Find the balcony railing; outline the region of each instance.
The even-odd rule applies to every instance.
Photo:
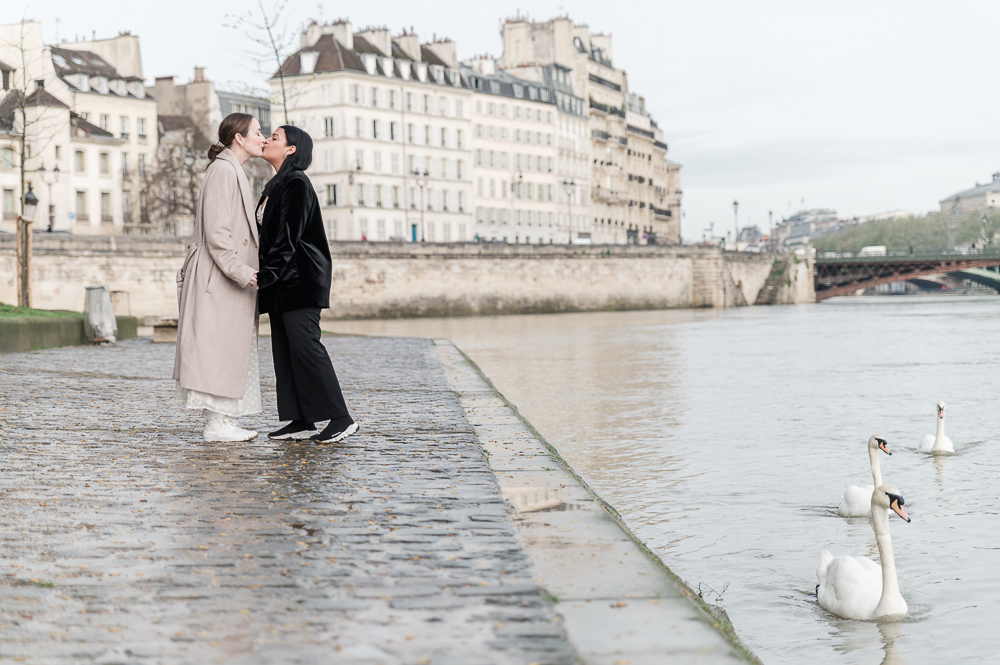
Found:
[[[593,129],[592,132],[592,137],[603,140],[608,140],[612,137],[610,134],[601,130]]]
[[[606,113],[617,115],[624,118],[625,117],[625,113],[623,109],[614,107],[598,102],[591,98],[589,101],[590,108],[596,109]]]
[[[590,73],[588,77],[590,81],[612,89],[619,92],[621,91],[621,86],[617,84],[600,77]]]
[[[641,135],[646,137],[650,139],[655,139],[655,134],[651,131],[647,130],[631,125],[626,125],[627,130]]]
[[[654,213],[654,215],[663,217],[672,218],[672,211],[658,208],[650,204],[650,207]]]
[[[666,143],[659,141],[655,141],[654,144],[655,147],[665,150],[665,151],[668,150],[668,146]]]

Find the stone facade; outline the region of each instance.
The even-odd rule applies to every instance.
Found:
[[[282,64],[283,79],[271,78],[272,99],[281,99],[283,85],[288,105],[288,121],[308,131],[314,138],[313,165],[309,173],[320,197],[330,240],[426,241],[431,242],[471,241],[474,235],[471,203],[470,139],[470,91],[460,77],[453,41],[438,41],[421,44],[417,36],[405,33],[393,38],[387,29],[375,28],[354,32],[349,22],[341,21],[328,25],[311,24],[301,36],[301,48]]]
[[[0,108],[11,114],[10,126],[0,117],[0,150],[4,151],[0,175],[0,186],[4,191],[4,199],[20,200],[20,134],[26,133],[26,178],[40,200],[38,226],[81,233],[115,234],[125,232],[147,232],[150,226],[141,183],[157,152],[156,102],[145,94],[138,38],[126,33],[112,39],[45,46],[40,23],[27,21],[0,27],[0,62],[6,63],[5,89],[0,92]],[[26,92],[31,103],[26,126],[16,109],[15,96]],[[1,229],[12,231],[14,216],[5,207]],[[53,176],[57,165],[61,176],[57,182]]]
[[[775,262],[770,255],[723,254],[717,247],[586,247],[559,245],[388,243],[335,242],[330,244],[333,261],[332,309],[323,311],[327,318],[443,316],[737,306],[756,303]],[[108,238],[42,235],[36,238],[33,265],[33,305],[40,308],[82,310],[85,286],[106,285],[113,291],[128,291],[132,316],[176,315],[176,273],[185,255],[185,242],[175,238]],[[0,302],[13,301],[16,287],[14,238],[0,235]],[[811,271],[800,286],[775,297],[774,303],[811,301],[806,290],[811,284]]]
[[[590,153],[593,166],[591,181],[591,210],[593,218],[593,240],[597,243],[625,243],[628,229],[638,229],[642,235],[654,234],[656,243],[680,243],[680,191],[676,163],[668,169],[662,132],[646,110],[643,98],[629,90],[627,72],[612,65],[612,39],[610,35],[591,33],[586,25],[573,25],[569,18],[563,17],[544,22],[532,22],[519,18],[505,21],[502,27],[504,51],[498,64],[514,75],[535,71],[538,64],[557,63],[569,70],[575,94],[588,102],[591,133]]]
[[[975,187],[954,194],[940,201],[940,211],[949,216],[949,220],[954,222],[977,210],[988,208],[1000,208],[1000,171],[993,174],[991,182],[984,185],[977,183]]]

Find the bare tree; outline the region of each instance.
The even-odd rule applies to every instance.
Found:
[[[43,83],[40,87],[29,76],[29,67],[46,56],[44,47],[37,49],[37,54],[32,52],[25,40],[25,30],[26,18],[22,16],[16,42],[4,41],[4,45],[16,49],[20,62],[20,77],[14,77],[13,98],[13,120],[11,129],[16,138],[18,146],[18,163],[20,183],[20,212],[24,216],[28,166],[32,149],[38,154],[53,140],[58,119],[49,109],[53,107],[66,107],[63,103],[48,95],[44,89],[44,77],[39,79]],[[35,88],[31,95],[32,83]]]
[[[276,71],[280,83],[283,123],[288,124],[288,97],[283,72],[283,53],[289,52],[293,37],[288,28],[289,14],[289,0],[274,0],[269,12],[262,0],[257,1],[259,13],[236,15],[228,15],[227,19],[231,21],[229,26],[247,37],[255,46],[247,52],[248,56],[255,60],[262,75],[272,79],[271,71]]]

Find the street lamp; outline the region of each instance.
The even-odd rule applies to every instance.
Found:
[[[38,202],[37,196],[33,193],[31,184],[29,181],[27,193],[23,196],[22,207],[22,214],[17,216],[17,251],[18,305],[24,307],[30,307],[30,268],[32,248],[32,235],[30,226],[33,222]]]
[[[573,194],[575,190],[575,181],[564,181],[561,183],[567,196],[568,208],[568,243],[572,245],[572,204]]]
[[[416,181],[421,193],[420,217],[421,235],[420,241],[425,243],[425,235],[424,212],[426,207],[424,194],[426,185],[428,184],[428,180],[429,174],[426,170],[421,173],[419,170],[414,170],[412,174]]]
[[[733,200],[734,216],[734,226],[735,230],[734,241],[734,249],[738,252],[738,240],[739,236],[738,219],[738,209],[739,205],[737,200]]]
[[[54,167],[52,174],[54,179],[48,180],[47,173],[43,162],[37,170],[43,183],[47,185],[48,189],[48,207],[49,215],[47,232],[54,232],[55,212],[55,206],[52,197],[52,185],[59,183],[60,171],[58,164]]]

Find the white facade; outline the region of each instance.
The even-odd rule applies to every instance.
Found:
[[[470,93],[460,79],[450,43],[420,45],[413,34],[391,38],[385,29],[352,33],[350,23],[340,22],[328,26],[311,25],[302,36],[302,49],[283,63],[284,82],[288,95],[288,122],[309,132],[314,142],[312,167],[307,171],[319,195],[330,240],[460,242],[473,240],[470,156]],[[280,80],[271,79],[272,99],[281,99]],[[274,104],[273,126],[283,124],[278,105]]]
[[[145,95],[137,38],[125,35],[111,40],[44,46],[39,23],[29,22],[0,26],[0,61],[13,67],[10,90],[0,91],[0,100],[25,88],[33,104],[27,129],[26,178],[40,199],[37,227],[48,226],[47,213],[52,208],[53,229],[81,233],[118,233],[138,230],[144,221],[138,179],[143,169],[152,166],[157,146],[156,103]],[[12,167],[0,166],[0,185],[5,190],[13,188],[15,198],[20,198],[19,168],[20,159],[19,134],[24,129],[19,119],[14,130],[0,136],[0,145],[14,150]],[[13,229],[13,222],[5,213],[1,228]],[[106,57],[120,57],[123,74]],[[58,165],[60,178],[55,183],[54,172]]]
[[[559,189],[558,172],[558,112],[548,89],[543,95],[550,101],[541,101],[541,87],[530,83],[488,74],[479,74],[468,68],[466,76],[473,91],[472,120],[472,154],[473,202],[476,218],[476,234],[480,240],[516,243],[547,244],[560,241],[558,206]],[[472,62],[482,70],[483,61]]]

